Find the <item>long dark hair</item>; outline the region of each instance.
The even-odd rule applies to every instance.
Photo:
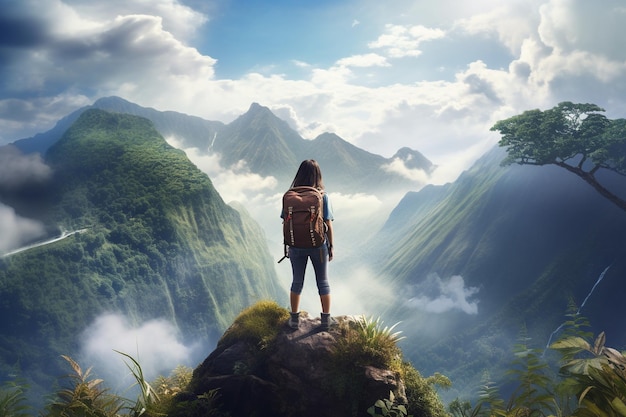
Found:
[[[304,160],[300,165],[292,183],[290,187],[304,186],[308,186],[317,188],[319,190],[324,190],[321,171],[318,163],[312,159]]]

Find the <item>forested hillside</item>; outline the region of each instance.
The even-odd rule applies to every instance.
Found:
[[[97,316],[105,312],[119,311],[136,323],[154,318],[165,319],[175,324],[184,338],[204,343],[215,339],[244,307],[260,299],[283,299],[285,295],[279,286],[261,229],[246,213],[241,213],[224,203],[208,178],[188,160],[184,153],[169,146],[148,119],[92,109],[84,112],[47,153],[45,161],[52,168],[53,176],[47,183],[25,189],[1,190],[2,199],[30,217],[44,222],[50,230],[75,232],[58,241],[4,257],[0,261],[0,365],[2,373],[17,373],[49,388],[52,376],[62,375],[60,354],[72,355],[76,351],[81,333]]]
[[[565,321],[570,301],[580,308],[585,303],[581,313],[590,318],[595,333],[606,331],[614,345],[626,344],[619,319],[624,313],[618,294],[625,294],[626,256],[626,215],[578,178],[557,167],[500,166],[506,152],[496,147],[453,183],[408,194],[393,212],[377,239],[389,243],[367,258],[378,260],[377,272],[398,286],[398,301],[385,307],[385,315],[401,322],[407,338],[405,349],[417,368],[426,373],[438,371],[450,377],[456,386],[449,395],[477,387],[486,372],[495,380],[499,380],[512,359],[512,348],[521,330],[526,328],[534,346],[545,347],[554,331]],[[623,177],[613,176],[605,179],[618,189],[626,187]]]

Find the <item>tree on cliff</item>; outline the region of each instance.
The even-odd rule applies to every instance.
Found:
[[[514,163],[530,165],[542,165],[553,164],[563,168],[579,176],[603,196],[626,212],[626,200],[614,193],[599,181],[596,174],[602,169],[626,176],[626,119],[609,119],[602,114],[605,110],[594,104],[577,104],[569,102],[562,102],[553,108],[545,111],[531,110],[504,120],[498,121],[490,130],[499,132],[502,136],[498,146],[506,148],[508,156],[502,163],[508,165]]]

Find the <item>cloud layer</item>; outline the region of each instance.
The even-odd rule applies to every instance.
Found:
[[[225,14],[245,14],[236,1],[227,11],[212,3],[202,6],[196,2],[126,0],[99,4],[78,0],[27,0],[7,4],[2,24],[14,30],[2,34],[0,58],[0,144],[48,129],[59,118],[101,96],[119,95],[138,104],[164,110],[174,110],[227,122],[244,112],[253,101],[292,115],[292,123],[307,138],[329,130],[370,151],[389,156],[404,145],[418,150],[439,166],[435,181],[450,181],[498,140],[488,129],[497,120],[531,108],[548,108],[563,100],[597,103],[616,115],[623,115],[626,93],[626,54],[621,46],[626,20],[626,10],[619,0],[606,0],[600,8],[584,0],[518,0],[507,2],[485,0],[469,3],[459,0],[431,3],[396,0],[385,6],[366,0],[357,8],[344,4],[333,5],[348,17],[342,26],[339,21],[318,22],[319,32],[307,35],[326,39],[336,32],[335,46],[322,60],[319,50],[307,52],[308,48],[297,48],[298,39],[284,32],[282,40],[292,46],[287,51],[302,50],[295,56],[279,56],[280,49],[271,43],[230,45],[236,50],[223,59],[245,58],[254,47],[268,52],[254,55],[261,62],[248,62],[236,76],[217,76],[221,57],[215,57],[203,36],[221,36],[211,31]],[[279,21],[266,21],[264,26],[281,28]]]
[[[45,182],[50,176],[52,172],[39,155],[23,155],[15,146],[0,146],[0,190],[11,192],[18,190],[22,187]],[[23,244],[37,238],[42,237],[45,233],[44,225],[37,221],[20,216],[13,208],[6,205],[0,201],[0,255],[8,252],[19,247]]]
[[[130,361],[118,352],[126,354],[138,361],[148,381],[152,381],[159,375],[167,376],[179,365],[193,367],[197,364],[192,361],[198,360],[199,353],[207,354],[208,348],[204,347],[204,352],[200,352],[199,346],[192,344],[185,344],[181,339],[176,327],[171,323],[164,320],[151,320],[138,325],[133,325],[121,314],[107,314],[99,317],[84,331],[81,337],[80,356],[81,363],[86,367],[93,366],[95,374],[104,379],[107,386],[117,389],[127,389],[135,382],[126,364],[133,365]]]
[[[478,313],[478,302],[474,296],[480,291],[475,287],[466,287],[464,280],[461,276],[453,276],[445,281],[435,274],[429,276],[422,282],[416,285],[410,292],[413,296],[406,302],[407,306],[418,309],[425,312],[438,314],[456,310],[473,315]]]
[[[43,161],[39,154],[24,155],[15,147],[10,145],[0,147],[0,189],[16,189],[28,184],[44,182],[50,177],[52,170]]]

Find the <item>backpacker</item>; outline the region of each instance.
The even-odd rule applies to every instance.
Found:
[[[325,239],[325,227],[323,219],[323,195],[319,190],[313,187],[303,186],[289,189],[283,196],[283,227],[284,245],[299,248],[309,248],[320,247],[323,243]]]

